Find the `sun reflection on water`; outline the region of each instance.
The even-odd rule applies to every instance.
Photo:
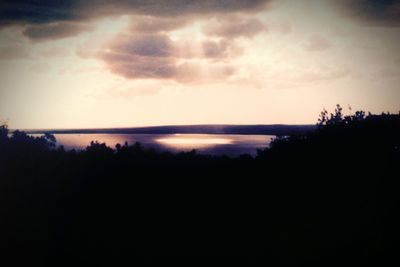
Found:
[[[227,138],[212,137],[198,136],[194,136],[174,135],[174,136],[159,138],[155,140],[157,142],[165,145],[177,147],[193,147],[191,148],[205,147],[217,145],[223,145],[232,144],[234,140]]]

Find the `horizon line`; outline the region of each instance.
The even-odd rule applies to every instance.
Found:
[[[85,130],[101,130],[136,129],[156,128],[171,127],[219,127],[242,126],[249,126],[247,127],[256,126],[313,126],[317,125],[314,123],[296,124],[280,123],[266,124],[258,123],[256,124],[164,124],[160,125],[138,126],[128,126],[106,127],[95,127],[83,128],[79,127],[75,128],[10,128],[9,131],[17,131],[15,130],[24,131],[44,131],[48,130],[53,131],[62,131]]]

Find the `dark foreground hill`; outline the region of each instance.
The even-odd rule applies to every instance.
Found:
[[[372,265],[399,264],[398,252],[399,230],[399,192],[398,169],[400,161],[400,116],[396,114],[367,115],[361,112],[345,117],[338,108],[331,116],[323,112],[317,129],[313,132],[278,138],[269,149],[260,152],[256,158],[245,156],[234,159],[199,155],[194,152],[174,154],[143,150],[139,144],[112,149],[103,144],[93,143],[84,151],[78,152],[52,148],[55,140],[51,134],[36,139],[18,131],[9,137],[4,126],[0,132],[0,210],[1,216],[0,251],[3,260],[10,259],[15,265],[68,266],[81,264],[90,265],[139,265],[164,261],[232,261],[267,265]]]

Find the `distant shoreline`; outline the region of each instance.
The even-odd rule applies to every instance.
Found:
[[[136,127],[128,128],[108,128],[86,129],[50,129],[22,130],[29,134],[42,134],[46,133],[55,134],[134,134],[224,134],[263,135],[286,135],[296,133],[303,133],[315,130],[316,126],[314,125],[291,125],[276,124],[272,125],[187,125],[165,126]]]

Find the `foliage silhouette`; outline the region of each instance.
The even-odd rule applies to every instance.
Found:
[[[399,236],[397,214],[399,203],[398,167],[400,162],[400,114],[366,115],[362,110],[346,116],[339,105],[333,114],[322,111],[316,131],[277,137],[267,149],[261,150],[255,158],[244,156],[234,158],[200,155],[194,151],[175,154],[144,149],[140,144],[118,144],[114,150],[103,143],[93,142],[83,151],[67,151],[56,147],[54,136],[31,137],[17,130],[10,135],[6,125],[0,127],[0,159],[1,231],[0,252],[17,264],[66,265],[76,264],[105,265],[153,263],[166,260],[215,261],[229,260],[260,264],[297,265],[330,263],[337,264],[361,265],[398,262],[396,246]]]

